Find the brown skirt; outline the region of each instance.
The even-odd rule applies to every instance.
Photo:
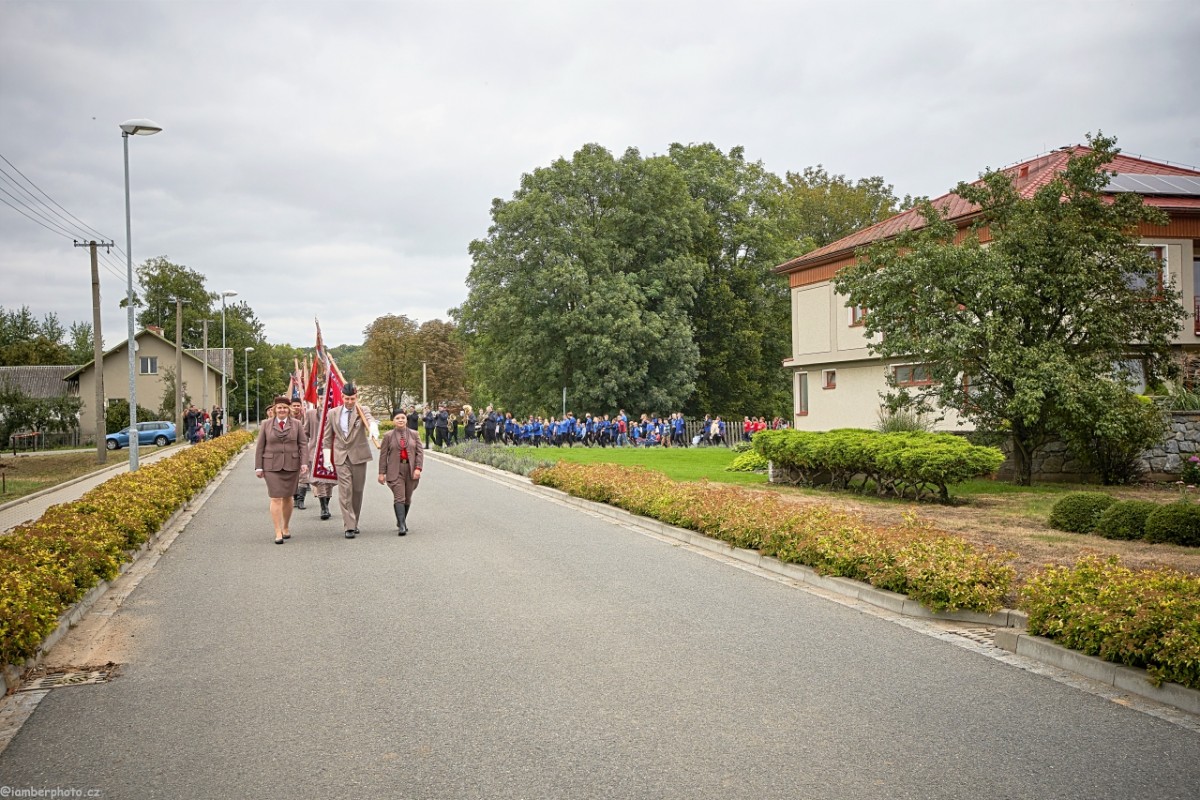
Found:
[[[299,470],[291,471],[264,471],[264,478],[267,485],[269,498],[290,498],[295,496],[299,479]]]

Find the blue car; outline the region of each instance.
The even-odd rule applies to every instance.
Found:
[[[176,441],[176,427],[173,422],[161,421],[137,422],[138,440],[139,446],[153,443],[161,447]],[[124,429],[106,436],[106,446],[109,451],[116,450],[129,446],[129,436],[128,429]]]

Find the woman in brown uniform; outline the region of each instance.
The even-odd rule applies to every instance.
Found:
[[[407,414],[400,412],[393,416],[394,428],[386,434],[381,444],[378,480],[380,484],[386,483],[392,491],[399,537],[407,534],[406,516],[411,503],[413,493],[418,485],[423,466],[423,448],[416,432],[408,428]]]
[[[309,469],[307,439],[303,425],[290,417],[290,403],[287,397],[279,396],[273,400],[274,419],[264,421],[261,425],[256,447],[255,464],[255,476],[266,481],[270,503],[270,513],[275,529],[275,543],[280,544],[290,537],[289,524],[299,478],[307,474]]]

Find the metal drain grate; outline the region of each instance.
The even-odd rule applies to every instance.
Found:
[[[979,644],[994,646],[994,628],[969,628],[967,629],[959,629],[952,632],[957,635],[961,636]]]
[[[46,690],[60,687],[102,683],[107,681],[115,675],[115,670],[103,669],[104,670],[76,671],[48,674],[28,681],[20,686],[16,691],[23,692]]]

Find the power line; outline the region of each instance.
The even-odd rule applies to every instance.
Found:
[[[40,187],[0,153],[0,159],[6,164],[55,207],[89,233],[79,238],[88,239],[94,236],[102,240],[108,240],[114,242],[113,247],[117,247],[112,237],[107,237],[72,214]],[[0,173],[5,172],[0,168]]]

